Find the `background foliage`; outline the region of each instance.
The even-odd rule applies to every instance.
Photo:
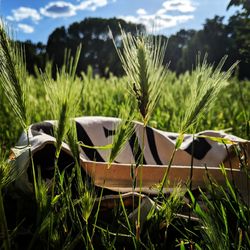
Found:
[[[50,35],[46,44],[39,43],[34,44],[30,41],[22,42],[25,48],[27,61],[27,68],[30,73],[34,74],[34,64],[44,71],[46,59],[53,60],[53,74],[55,77],[56,71],[56,64],[59,68],[63,65],[64,48],[70,48],[74,54],[77,47],[81,42],[83,46],[80,58],[77,72],[86,71],[88,65],[92,65],[94,72],[102,76],[108,77],[110,72],[118,76],[124,74],[118,57],[115,51],[110,34],[109,29],[111,30],[118,46],[120,45],[121,40],[119,24],[125,32],[130,32],[133,34],[145,32],[145,26],[126,22],[121,19],[86,18],[82,21],[72,23],[68,28],[60,27],[54,30]],[[178,74],[182,73],[193,68],[195,64],[195,57],[199,50],[203,55],[208,52],[208,62],[218,64],[223,55],[228,54],[229,58],[223,69],[226,69],[236,61],[240,60],[237,74],[241,79],[246,78],[250,78],[250,63],[249,59],[250,55],[250,20],[249,1],[236,1],[232,0],[228,6],[228,8],[234,5],[241,7],[226,23],[223,16],[215,16],[214,18],[206,20],[201,30],[181,30],[170,37],[162,36],[162,43],[168,41],[167,49],[164,60],[165,64],[171,63],[169,68]]]

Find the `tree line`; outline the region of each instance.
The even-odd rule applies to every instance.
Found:
[[[120,32],[120,27],[126,31],[134,34],[146,32],[145,26],[127,22],[121,19],[112,18],[108,19],[100,18],[87,18],[80,22],[75,22],[67,28],[63,27],[57,28],[50,34],[46,45],[39,42],[35,44],[30,41],[21,42],[25,49],[28,72],[35,74],[34,64],[43,71],[47,60],[53,61],[53,73],[62,66],[64,61],[64,54],[66,49],[70,49],[73,55],[80,43],[83,45],[78,66],[77,72],[85,71],[90,64],[94,71],[100,75],[107,77],[111,72],[115,75],[123,75],[123,71],[113,43],[112,36],[115,42],[118,46],[122,46]],[[239,79],[250,78],[250,1],[246,0],[231,0],[228,7],[235,6],[241,6],[242,8],[232,15],[226,24],[223,17],[219,16],[206,20],[201,30],[181,30],[175,34],[169,37],[161,36],[163,42],[167,40],[168,44],[164,60],[164,63],[169,64],[169,69],[179,74],[192,69],[196,63],[196,57],[199,52],[202,55],[208,54],[208,62],[217,64],[224,55],[228,55],[228,59],[224,67],[227,68],[239,59],[240,63],[237,72]]]

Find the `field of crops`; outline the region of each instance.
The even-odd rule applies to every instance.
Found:
[[[205,113],[197,126],[196,131],[200,131],[208,129],[225,130],[233,134],[246,139],[250,139],[249,124],[250,81],[240,81],[235,78],[231,78],[227,87],[222,90],[214,104],[209,111]],[[119,114],[125,103],[130,99],[132,107],[136,106],[134,97],[132,96],[128,86],[129,79],[126,77],[118,78],[112,75],[107,79],[94,76],[90,67],[87,74],[83,73],[82,78],[77,79],[73,85],[83,89],[80,101],[80,107],[76,115],[77,116],[99,115],[106,116],[119,117]],[[189,104],[187,100],[190,96],[191,81],[189,73],[176,77],[175,73],[169,72],[164,84],[161,97],[149,121],[149,125],[167,131],[178,132],[180,128],[180,121],[183,115],[188,108]],[[42,77],[35,78],[31,76],[27,76],[27,83],[29,90],[26,94],[31,123],[38,122],[44,120],[53,119],[50,108],[47,104],[48,97],[46,95]],[[13,146],[16,142],[22,130],[17,118],[2,91],[1,92],[1,107],[0,111],[1,123],[1,128],[0,136],[2,144],[8,146]],[[135,107],[135,119],[140,121],[140,115]]]
[[[1,145],[0,172],[0,237],[3,249],[215,249],[250,249],[250,210],[230,181],[225,187],[218,186],[212,179],[205,189],[193,192],[187,188],[184,192],[178,184],[172,193],[167,195],[160,192],[157,197],[152,197],[156,204],[147,217],[143,225],[130,221],[128,215],[131,211],[125,207],[122,199],[115,207],[107,211],[102,211],[96,197],[104,196],[105,190],[96,190],[83,178],[78,163],[74,166],[72,172],[68,175],[58,172],[57,163],[63,141],[69,140],[69,134],[73,134],[70,123],[70,118],[80,116],[105,116],[120,117],[126,121],[137,120],[146,125],[167,131],[183,133],[194,133],[204,130],[223,130],[250,141],[250,81],[237,81],[237,66],[229,72],[220,72],[220,65],[216,68],[206,64],[205,60],[200,59],[193,71],[178,76],[174,73],[166,70],[161,64],[161,55],[165,49],[158,47],[160,43],[144,37],[134,38],[124,33],[125,52],[117,49],[127,75],[121,78],[111,75],[106,79],[93,74],[91,67],[80,76],[75,76],[75,67],[77,63],[77,54],[74,59],[66,55],[65,67],[58,72],[56,81],[51,78],[51,63],[48,62],[46,72],[41,74],[37,68],[37,77],[27,75],[22,55],[7,37],[2,27],[0,33],[0,141]],[[38,172],[33,169],[34,195],[16,192],[14,181],[20,177],[16,172],[13,165],[7,161],[10,149],[14,146],[22,132],[26,130],[30,124],[45,120],[60,120],[55,129],[56,135],[55,173],[50,191]],[[121,130],[125,133],[113,144],[114,154],[119,150],[119,145],[126,139],[127,122]],[[241,168],[248,168],[246,161]],[[178,215],[185,211],[186,217]]]

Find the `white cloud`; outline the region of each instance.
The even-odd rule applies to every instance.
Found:
[[[83,1],[78,5],[75,6],[76,10],[83,10],[87,9],[90,10],[95,11],[97,8],[106,6],[108,3],[108,1],[106,0],[86,0],[88,1]]]
[[[196,11],[196,4],[190,0],[169,0],[163,2],[162,7],[152,14],[148,14],[145,10],[141,8],[136,11],[137,15],[119,16],[125,20],[131,22],[144,24],[147,30],[150,31],[157,32],[163,29],[170,28],[174,27],[182,23],[184,23],[194,18],[194,16],[190,13]],[[170,15],[166,13],[171,12],[170,11],[177,13]],[[188,12],[189,14],[183,14]]]
[[[76,15],[76,10],[74,5],[68,2],[60,1],[56,1],[58,2],[51,2],[44,7],[45,8],[40,8],[40,13],[45,16],[52,17],[50,18],[68,17]]]
[[[76,12],[82,10],[87,10],[94,11],[98,8],[106,6],[108,4],[108,0],[84,0],[86,1],[81,1],[77,4],[73,4],[69,2],[63,1],[57,1],[48,3],[44,8],[40,8],[40,13],[45,16],[47,16],[53,18],[67,17],[74,16],[78,13]]]
[[[179,15],[175,16],[167,15],[145,15],[141,16],[119,16],[126,21],[140,24],[144,24],[147,30],[150,31],[157,32],[163,29],[167,28],[171,28],[176,26],[182,23],[184,23],[194,18],[194,16],[192,15]]]
[[[95,11],[97,8],[106,6],[108,3],[108,1],[106,0],[89,0],[89,1],[91,4],[91,10]]]
[[[35,9],[30,8],[26,7],[20,7],[17,9],[11,10],[12,14],[11,16],[7,16],[6,18],[11,21],[17,21],[17,22],[21,21],[25,19],[30,19],[35,22],[39,22],[37,21],[41,20],[41,17],[37,10]]]
[[[139,9],[135,12],[139,15],[146,15],[147,13],[145,9],[141,8]]]
[[[195,11],[196,7],[194,3],[190,0],[167,0],[169,1],[165,1],[162,5],[165,12],[170,11],[180,11],[178,12],[186,13]]]
[[[25,24],[20,23],[19,22],[18,27],[22,32],[27,33],[33,33],[34,32],[34,28],[32,26]]]
[[[160,9],[156,12],[156,15],[161,15],[166,13],[167,12],[166,9],[162,8]]]

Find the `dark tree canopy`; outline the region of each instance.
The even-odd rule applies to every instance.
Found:
[[[124,30],[133,34],[140,32],[145,32],[145,27],[142,25],[137,25],[132,23],[128,23],[121,19],[111,18],[113,19],[93,18],[87,18],[82,21],[71,24],[68,29],[62,27],[55,30],[49,37],[47,45],[47,51],[49,58],[53,60],[54,64],[59,67],[63,64],[64,50],[69,47],[74,55],[74,53],[79,44],[83,45],[79,63],[78,72],[87,69],[88,65],[92,65],[95,71],[104,76],[110,71],[117,75],[121,75],[123,72],[111,38],[110,32],[111,30],[115,41],[119,41],[120,35],[120,26]]]
[[[171,36],[168,41],[168,44],[166,52],[165,61],[166,63],[169,62],[169,69],[178,73],[185,71],[183,67],[183,60],[182,55],[188,44],[195,34],[197,32],[193,30],[186,30],[182,29],[174,35]]]
[[[183,48],[182,55],[181,71],[187,70],[191,70],[195,66],[196,56],[199,53],[204,56],[206,53],[208,56],[208,61],[218,63],[223,56],[227,54],[228,56],[230,53],[230,40],[228,39],[228,35],[226,30],[226,26],[223,22],[223,17],[216,16],[212,19],[207,19],[202,30],[191,33],[193,34],[187,42],[187,45]],[[228,64],[231,65],[231,57],[229,56]],[[227,67],[227,65],[224,66]]]
[[[34,66],[37,66],[37,68],[44,69],[46,62],[46,46],[40,42],[36,43],[38,44],[34,44],[29,40],[28,40],[24,42],[18,42],[18,43],[23,49],[25,54],[26,62],[27,69],[30,74],[35,74],[35,70]]]
[[[54,75],[56,69],[61,67],[64,61],[65,50],[68,49],[74,54],[79,44],[83,44],[77,73],[87,70],[88,65],[92,66],[94,72],[107,77],[111,71],[114,75],[119,75],[124,74],[111,37],[110,32],[111,30],[115,41],[118,46],[122,46],[121,39],[120,28],[133,34],[144,33],[146,28],[142,25],[138,25],[114,18],[109,19],[99,18],[87,18],[82,21],[71,24],[68,28],[62,27],[55,29],[51,34],[48,39],[47,45],[37,44],[32,44],[29,40],[23,43],[25,49],[27,61],[27,67],[30,73],[34,73],[34,64],[43,70],[45,65],[46,59],[52,60]],[[224,23],[224,17],[216,16],[211,19],[206,19],[202,30],[181,30],[175,34],[168,37],[161,35],[162,41],[168,41],[168,44],[164,61],[167,65],[170,61],[169,69],[179,74],[192,69],[195,65],[197,53],[203,55],[208,54],[208,61],[216,65],[224,55],[228,55],[228,59],[224,67],[225,70],[236,61],[240,60],[238,73],[240,78],[250,78],[250,19],[247,10],[249,1],[232,0],[228,7],[235,5],[240,5],[243,7],[242,11],[237,11],[234,15],[230,17],[228,23]]]
[[[250,1],[248,0],[231,0],[228,5],[227,8],[228,9],[232,6],[241,6],[244,10],[246,13],[250,14]]]

